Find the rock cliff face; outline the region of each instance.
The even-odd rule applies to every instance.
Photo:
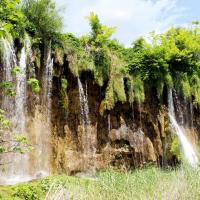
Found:
[[[26,122],[26,130],[28,139],[35,148],[26,159],[28,164],[28,174],[35,177],[35,174],[42,171],[75,174],[81,172],[93,172],[99,169],[105,169],[111,167],[122,170],[127,170],[145,166],[150,163],[162,166],[178,164],[177,152],[171,150],[174,136],[170,128],[167,107],[167,93],[166,88],[162,99],[158,100],[155,91],[146,89],[146,98],[145,102],[141,104],[117,103],[113,109],[109,111],[105,111],[104,116],[100,115],[101,103],[105,96],[105,88],[97,85],[94,80],[92,72],[88,71],[82,71],[79,78],[75,76],[71,73],[70,64],[66,55],[62,64],[54,60],[53,70],[54,72],[51,78],[49,72],[45,73],[48,61],[48,55],[38,55],[34,51],[32,60],[34,67],[35,76],[39,81],[41,86],[41,90],[40,94],[34,94],[28,84],[26,93],[27,97],[25,108]],[[196,133],[200,128],[200,121],[198,115],[198,108],[188,111],[189,104],[185,105],[182,98],[179,106],[187,115],[179,116],[177,111],[177,117],[188,122],[186,125],[188,134],[195,143],[199,140]],[[63,92],[62,81],[64,77],[68,83],[68,87]],[[28,70],[27,68],[27,77],[29,77]]]
[[[167,154],[168,143],[172,140],[172,136],[169,130],[169,123],[168,116],[165,105],[160,105],[156,96],[151,92],[147,91],[147,98],[144,104],[139,105],[135,104],[131,105],[127,103],[124,104],[118,103],[113,110],[109,111],[102,117],[99,111],[101,102],[103,98],[103,94],[101,88],[95,84],[91,72],[83,72],[81,76],[81,81],[84,89],[87,93],[89,111],[89,115],[91,123],[89,126],[90,131],[89,138],[86,135],[81,117],[81,111],[77,78],[72,75],[66,65],[66,68],[63,74],[68,80],[68,109],[62,109],[61,98],[58,93],[60,85],[59,78],[54,77],[53,87],[52,116],[52,123],[53,131],[52,146],[53,156],[51,161],[54,171],[63,172],[67,172],[70,174],[74,174],[78,172],[99,169],[107,168],[111,166],[118,169],[125,170],[143,166],[149,163],[153,163],[158,165],[173,164],[177,162],[175,157],[169,157]],[[94,151],[86,154],[84,150],[88,144]]]

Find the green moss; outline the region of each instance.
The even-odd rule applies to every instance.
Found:
[[[128,87],[128,91],[129,103],[133,103],[135,101],[139,103],[140,103],[144,102],[145,98],[144,83],[139,75],[135,75],[137,76],[129,76],[128,79],[128,83],[127,81]]]
[[[67,91],[68,83],[67,79],[63,78],[61,80],[61,90],[62,104],[64,109],[67,109],[68,107],[68,98]]]
[[[38,80],[34,78],[30,78],[27,83],[29,84],[27,85],[30,85],[33,92],[37,93],[41,92],[40,91],[39,81]]]
[[[168,159],[172,159],[173,155],[174,156],[176,157],[178,161],[183,161],[183,157],[181,151],[181,147],[180,140],[176,137],[174,137],[171,142],[167,150],[167,157]]]

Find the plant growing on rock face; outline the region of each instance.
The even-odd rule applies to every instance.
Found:
[[[68,83],[67,79],[63,78],[61,80],[61,92],[62,100],[62,104],[65,109],[68,107],[68,100],[67,91]]]
[[[87,18],[91,27],[91,34],[86,36],[83,36],[82,39],[83,44],[88,51],[89,51],[93,58],[95,66],[94,73],[95,78],[97,83],[101,86],[105,83],[103,82],[108,81],[110,73],[111,67],[111,59],[109,55],[109,51],[108,44],[109,39],[115,31],[117,29],[113,27],[109,27],[101,24],[99,19],[97,15],[92,12],[91,12],[89,16]]]
[[[0,154],[13,152],[24,153],[25,153],[31,150],[32,148],[28,143],[27,139],[22,135],[17,134],[16,133],[12,139],[7,139],[7,137],[5,134],[9,129],[11,124],[9,120],[5,117],[5,111],[1,109],[0,110]],[[0,163],[0,164],[4,164],[5,163]]]
[[[37,93],[41,92],[40,91],[39,81],[38,80],[34,78],[30,78],[28,81],[28,85],[30,85],[33,91],[33,92]]]
[[[174,137],[171,142],[167,150],[167,156],[169,160],[172,159],[173,156],[177,157],[176,158],[179,162],[183,160],[182,154],[181,151],[181,145],[179,139],[176,137]]]
[[[4,92],[5,95],[11,97],[15,96],[16,94],[14,90],[14,86],[13,82],[9,81],[5,81],[1,83],[0,84],[0,88],[2,88]]]

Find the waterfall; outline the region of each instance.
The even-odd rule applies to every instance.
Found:
[[[194,149],[192,145],[187,138],[184,131],[184,128],[180,126],[179,125],[176,119],[175,115],[174,104],[173,99],[172,90],[169,90],[168,93],[168,102],[169,116],[172,129],[173,128],[181,143],[182,148],[184,156],[188,163],[192,166],[196,166],[198,162],[198,159]]]
[[[27,87],[26,78],[27,62],[27,58],[30,54],[31,49],[30,46],[30,41],[27,35],[23,47],[21,51],[21,54],[19,62],[19,70],[16,74],[16,77],[12,76],[12,71],[17,64],[16,56],[14,52],[14,48],[11,40],[5,39],[2,40],[3,44],[3,49],[4,51],[2,55],[3,57],[3,64],[4,70],[3,77],[3,81],[14,82],[13,89],[15,92],[15,96],[14,98],[3,96],[2,108],[4,109],[10,114],[7,116],[11,123],[10,131],[7,135],[8,139],[12,139],[14,134],[22,134],[27,136],[26,131],[26,85]],[[6,162],[8,162],[1,176],[1,180],[6,184],[14,184],[21,181],[30,180],[31,178],[28,173],[28,154],[11,153],[2,159]]]
[[[24,45],[21,51],[21,54],[19,64],[20,70],[21,71],[16,74],[16,87],[15,104],[15,108],[14,110],[15,114],[13,118],[14,130],[12,131],[18,134],[22,134],[25,135],[28,140],[28,136],[26,128],[26,119],[27,99],[27,95],[26,91],[27,87],[27,75],[26,77],[27,72],[27,68],[28,60],[30,60],[31,56],[32,56],[31,43],[29,38],[28,35],[25,35]],[[29,177],[28,179],[30,179],[28,170],[28,164],[29,154],[25,154],[19,155],[21,154],[16,154],[14,157],[12,165],[14,169],[11,171],[13,171],[15,175],[19,175],[19,179],[24,179],[24,177]]]
[[[13,44],[13,40],[11,36],[7,34],[7,37],[5,38],[1,38],[0,41],[1,51],[1,55],[3,63],[3,77],[1,81],[7,82],[11,82],[10,83],[13,81],[12,72],[13,67],[15,66],[17,62],[14,48]],[[9,117],[12,115],[13,107],[13,98],[9,97],[10,96],[3,95],[2,101],[2,105],[1,106],[6,112],[7,117]]]
[[[51,57],[51,45],[47,45],[47,46],[44,53],[44,66],[42,78],[42,85],[41,106],[41,111],[39,110],[36,111],[38,117],[34,119],[35,123],[35,128],[39,130],[35,133],[36,141],[37,148],[35,156],[39,156],[39,159],[37,160],[36,167],[36,173],[40,176],[45,176],[49,174],[50,172],[50,167],[49,169],[50,164],[51,150],[50,146],[51,132],[52,132],[51,123],[52,97],[52,91],[53,69],[53,60]]]
[[[17,133],[24,133],[25,131],[25,117],[26,99],[26,56],[27,56],[25,47],[23,47],[21,53],[20,61],[19,64],[20,68],[20,72],[16,75],[16,86],[15,105],[15,117],[16,129]]]
[[[81,114],[84,126],[85,125],[90,125],[89,110],[87,96],[87,92],[86,94],[86,95],[85,95],[83,87],[81,82],[79,78],[78,79],[79,95],[80,104],[81,110]]]
[[[42,101],[42,105],[46,108],[46,112],[47,122],[50,123],[51,119],[51,100],[52,88],[53,70],[53,59],[51,59],[51,47],[50,47],[46,49],[45,67],[43,73],[43,83],[42,87],[43,87]]]
[[[81,114],[81,118],[82,120],[84,131],[84,137],[82,142],[83,144],[84,153],[88,154],[89,152],[90,154],[91,149],[90,144],[91,146],[91,135],[90,126],[91,124],[89,116],[89,109],[88,105],[87,92],[85,95],[84,90],[82,84],[79,78],[78,79],[79,96],[80,104]]]

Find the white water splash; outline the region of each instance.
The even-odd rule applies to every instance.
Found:
[[[169,90],[168,93],[168,102],[169,116],[172,128],[173,128],[179,139],[181,143],[182,148],[185,158],[190,165],[194,167],[197,166],[198,162],[198,159],[195,151],[192,145],[187,138],[184,131],[184,128],[180,126],[179,125],[177,121],[175,116],[174,105],[172,93],[172,90]]]

